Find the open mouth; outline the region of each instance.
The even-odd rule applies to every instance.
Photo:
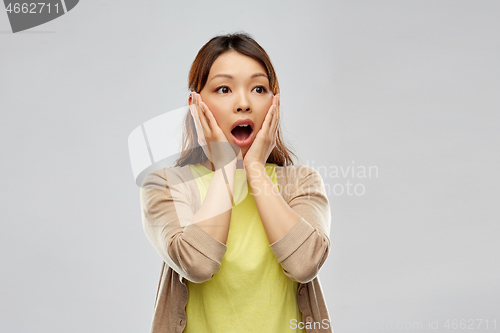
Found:
[[[241,141],[245,140],[246,139],[251,135],[252,131],[250,125],[238,125],[240,126],[236,126],[231,132],[232,133],[234,137]]]
[[[250,143],[252,138],[253,128],[254,125],[252,120],[248,119],[240,119],[234,123],[232,127],[231,133],[233,137],[235,143],[240,146],[244,146]]]

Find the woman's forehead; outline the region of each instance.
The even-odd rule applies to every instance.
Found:
[[[221,55],[215,60],[210,69],[208,80],[216,77],[219,78],[239,78],[237,77],[246,78],[253,78],[257,77],[264,78],[268,78],[265,69],[257,60],[234,51],[230,51]]]

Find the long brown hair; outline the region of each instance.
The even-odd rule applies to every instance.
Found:
[[[201,48],[192,64],[189,75],[188,87],[190,91],[200,93],[204,87],[207,81],[210,69],[215,60],[223,53],[233,50],[257,60],[265,69],[269,79],[270,87],[271,92],[275,95],[280,93],[277,77],[273,66],[269,57],[263,48],[251,37],[245,33],[234,33],[214,37]],[[181,166],[202,163],[208,159],[204,153],[202,148],[198,144],[198,138],[191,112],[187,111],[184,121],[184,130],[182,142],[182,147],[180,156],[177,160],[175,166]],[[278,125],[276,141],[276,145],[268,157],[267,162],[282,166],[295,164],[291,157],[297,157],[285,144],[280,131],[280,125]]]

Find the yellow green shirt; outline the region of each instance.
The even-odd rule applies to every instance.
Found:
[[[208,281],[201,283],[194,283],[186,280],[189,295],[186,311],[187,321],[183,332],[195,333],[282,332],[296,332],[307,333],[304,329],[295,329],[291,322],[302,322],[302,315],[297,304],[297,294],[298,282],[292,280],[284,274],[281,267],[271,249],[254,200],[249,183],[246,191],[239,191],[236,187],[234,195],[236,204],[232,210],[230,226],[226,244],[227,250],[222,260],[219,271]],[[189,166],[199,188],[202,204],[215,172],[198,164]],[[275,164],[266,163],[266,172],[277,187],[277,178]],[[236,169],[235,183],[241,183],[245,176],[244,170]]]

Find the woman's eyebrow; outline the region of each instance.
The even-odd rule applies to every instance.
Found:
[[[234,78],[232,75],[228,74],[218,74],[214,76],[210,79],[210,81],[218,77],[223,77],[231,79],[235,79]],[[268,76],[264,73],[256,73],[251,76],[251,79],[258,77],[266,77],[264,78],[268,79]]]

